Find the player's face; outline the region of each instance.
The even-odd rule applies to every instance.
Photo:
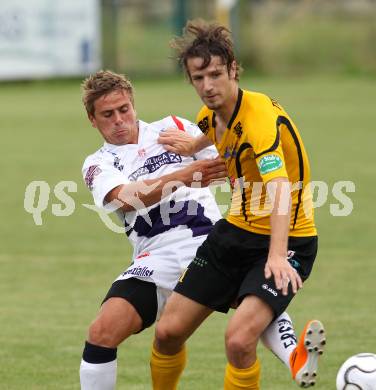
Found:
[[[135,111],[129,95],[127,91],[119,90],[121,91],[114,91],[97,99],[94,103],[95,112],[93,116],[89,115],[89,118],[93,126],[99,130],[105,140],[109,143],[116,145],[133,144],[138,142],[138,126]]]
[[[235,62],[228,73],[227,67],[219,56],[212,56],[211,61],[207,67],[201,70],[203,59],[199,57],[195,57],[187,59],[187,67],[191,80],[193,86],[203,102],[209,109],[216,110],[220,109],[229,102],[234,92],[237,93],[237,86],[235,78],[236,65]]]

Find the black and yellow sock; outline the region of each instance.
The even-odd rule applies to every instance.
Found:
[[[242,369],[237,368],[228,363],[226,367],[224,383],[224,390],[238,390],[242,389],[253,390],[260,390],[260,364],[258,358],[253,365],[248,368]]]
[[[150,364],[151,368],[151,372],[153,388],[155,390],[173,390],[177,389],[177,384],[179,380],[181,374],[186,364],[186,352],[185,345],[181,351],[174,355],[166,355],[159,352],[153,346],[152,351]]]

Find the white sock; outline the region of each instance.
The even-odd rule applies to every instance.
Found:
[[[81,390],[114,390],[116,385],[117,363],[117,359],[110,362],[97,364],[89,363],[81,359],[80,372],[80,376]]]
[[[290,369],[290,365],[289,361],[290,355],[295,348],[297,343],[297,339],[295,333],[291,318],[285,311],[273,322],[268,326],[262,335],[261,339],[264,345],[269,349]]]

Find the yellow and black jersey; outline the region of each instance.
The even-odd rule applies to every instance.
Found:
[[[270,214],[272,207],[272,202],[266,194],[265,184],[274,178],[288,178],[292,186],[292,201],[290,231],[289,235],[298,237],[313,236],[317,234],[314,222],[310,184],[310,170],[308,158],[300,135],[296,127],[282,107],[274,100],[263,94],[239,89],[237,102],[233,114],[221,139],[217,142],[215,128],[215,113],[205,106],[200,111],[197,118],[198,125],[204,134],[209,137],[226,163],[232,188],[232,196],[231,207],[227,216],[229,222],[243,229],[260,234],[270,234]]]

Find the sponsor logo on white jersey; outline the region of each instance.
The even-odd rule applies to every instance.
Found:
[[[123,276],[130,274],[136,276],[143,277],[147,277],[151,276],[154,272],[154,270],[150,269],[146,266],[142,267],[137,267],[126,270],[123,274]]]
[[[140,167],[135,171],[128,176],[128,179],[132,181],[136,181],[139,177],[156,171],[164,165],[169,164],[181,163],[183,158],[178,154],[167,152],[162,152],[164,153],[154,156],[147,159],[142,167]]]

